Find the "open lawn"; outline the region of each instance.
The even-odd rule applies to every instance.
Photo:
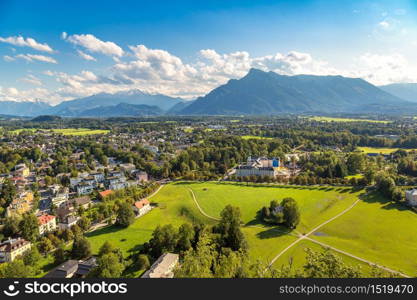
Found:
[[[333,247],[386,267],[412,275],[417,275],[417,237],[410,228],[417,228],[417,215],[403,207],[392,204],[375,194],[365,195],[363,190],[356,190],[346,187],[306,187],[271,185],[249,185],[238,183],[210,182],[199,183],[187,182],[178,182],[165,185],[150,201],[158,206],[146,215],[136,220],[134,224],[127,228],[111,226],[87,234],[95,254],[104,241],[108,241],[121,248],[125,257],[136,251],[140,245],[149,240],[153,231],[158,225],[171,224],[177,227],[185,222],[202,222],[213,225],[216,221],[204,216],[198,209],[191,195],[190,190],[194,192],[197,201],[201,208],[207,215],[218,218],[222,209],[229,204],[240,207],[244,224],[242,228],[249,245],[249,253],[253,261],[260,260],[265,264],[270,262],[276,255],[297,239],[296,232],[291,232],[283,226],[272,226],[265,224],[257,218],[257,212],[273,199],[280,200],[286,197],[293,197],[299,204],[302,219],[296,231],[306,233],[350,207],[358,198],[363,199],[350,210],[319,229],[308,237]],[[303,240],[291,248],[275,261],[274,266],[280,267],[291,259],[294,267],[301,267],[305,261],[305,247],[318,251],[324,248],[308,240]],[[344,254],[336,253],[349,265],[360,265],[364,274],[370,274],[370,266]],[[141,274],[141,270],[134,270],[132,274]]]
[[[370,153],[386,154],[390,154],[400,149],[398,148],[388,148],[370,147],[357,147],[358,150],[365,153],[365,154]],[[403,149],[407,151],[417,150],[417,149]]]
[[[312,187],[282,186],[278,185],[274,186],[256,185],[248,186],[244,183],[212,183],[191,184],[190,187],[194,192],[202,209],[208,214],[215,217],[219,217],[222,209],[228,204],[240,207],[243,221],[248,225],[256,225],[260,223],[256,218],[259,210],[264,206],[268,206],[271,200],[276,200],[280,201],[284,198],[291,197],[297,201],[301,212],[301,221],[297,229],[301,232],[311,229],[350,206],[363,191],[355,191],[350,188],[344,187]]]
[[[402,271],[409,275],[417,276],[417,236],[413,229],[417,227],[417,214],[404,207],[384,200],[381,196],[373,195],[358,203],[358,205],[344,215],[320,229],[321,235],[311,237],[329,245],[349,252],[360,257],[399,271]]]
[[[35,132],[39,130],[46,131],[52,131],[55,133],[59,133],[65,135],[79,136],[88,135],[106,134],[111,131],[107,130],[99,130],[83,128],[75,128],[57,129],[53,129],[47,130],[49,129],[28,128],[24,128],[22,129],[18,129],[10,132],[13,134],[18,134],[23,131],[26,131]]]
[[[382,120],[363,119],[353,118],[342,118],[332,117],[314,116],[316,117],[311,117],[308,119],[321,122],[359,122],[378,123],[384,123],[382,124],[390,123],[390,121]]]
[[[208,223],[212,223],[213,221],[201,215],[197,209],[191,197],[190,193],[185,186],[172,184],[163,187],[155,196],[149,199],[153,203],[159,205],[147,214],[135,220],[135,223],[127,228],[122,228],[115,226],[109,226],[87,234],[92,246],[93,253],[97,253],[98,250],[105,241],[108,241],[122,250],[126,257],[136,250],[138,246],[148,241],[151,237],[152,232],[158,225],[171,224],[178,227],[185,222],[191,222],[195,221]]]
[[[274,138],[269,137],[254,136],[252,135],[244,135],[246,136],[242,136],[242,139],[246,140],[253,139],[259,139],[270,140]]]

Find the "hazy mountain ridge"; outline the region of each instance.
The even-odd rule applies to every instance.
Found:
[[[157,106],[143,105],[145,104],[137,105],[124,103],[120,103],[114,106],[101,106],[97,108],[82,111],[78,116],[81,117],[108,117],[129,116],[155,116],[164,114],[163,110]]]
[[[286,76],[271,72],[265,72],[252,68],[247,75],[238,80],[231,80],[227,83],[213,90],[205,96],[201,97],[181,111],[181,114],[230,115],[239,114],[256,115],[266,115],[287,113],[321,112],[325,113],[348,112],[360,112],[366,110],[373,111],[376,106],[408,106],[413,104],[388,93],[362,79],[356,78],[348,78],[340,76],[327,76],[305,75]]]
[[[394,83],[396,84],[392,84],[381,86],[379,86],[379,88],[391,94],[408,101],[413,102],[417,102],[417,83]]]

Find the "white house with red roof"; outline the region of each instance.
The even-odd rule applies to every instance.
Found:
[[[55,231],[57,228],[56,217],[52,215],[45,214],[38,217],[39,227],[39,231],[40,235]]]
[[[136,201],[134,204],[134,210],[136,214],[137,217],[139,217],[145,214],[150,211],[152,207],[151,207],[150,203],[147,199],[143,199],[139,201]]]

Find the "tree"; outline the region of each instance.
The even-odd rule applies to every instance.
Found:
[[[221,219],[219,223],[214,230],[221,235],[221,239],[223,240],[223,247],[228,247],[235,251],[240,250],[247,250],[247,243],[243,234],[240,228],[240,224],[241,222],[240,218],[241,216],[239,207],[235,207],[228,205],[221,211]]]
[[[26,266],[30,266],[34,268],[35,269],[37,269],[37,267],[41,258],[41,256],[37,248],[35,247],[31,247],[30,251],[28,251],[24,254],[23,259],[23,261]]]
[[[139,269],[142,270],[148,269],[150,267],[150,263],[148,255],[144,254],[140,254],[137,259],[137,264]]]
[[[13,217],[10,217],[6,218],[4,222],[3,233],[6,237],[11,237],[16,236],[19,232],[19,220],[15,217],[11,216]]]
[[[66,261],[66,252],[64,247],[62,243],[55,251],[53,255],[54,255],[54,260],[55,264],[59,264],[65,261]]]
[[[51,240],[46,237],[42,237],[41,240],[38,245],[39,251],[44,254],[46,254],[50,252],[54,249],[54,247],[51,241]]]
[[[77,222],[78,226],[82,229],[81,230],[85,232],[86,231],[91,227],[91,220],[88,218],[84,216],[80,218]]]
[[[119,278],[121,275],[124,269],[125,268],[123,264],[115,253],[108,253],[98,258],[97,264],[98,264],[94,271],[91,273],[94,274],[94,277],[103,278]]]
[[[178,238],[177,245],[176,247],[178,251],[185,251],[191,248],[194,237],[195,234],[194,229],[190,224],[186,223],[185,223],[180,226],[180,227],[178,231]]]
[[[33,242],[39,237],[39,223],[37,217],[33,214],[25,214],[19,224],[19,227],[22,237],[27,240]]]
[[[75,238],[72,249],[71,253],[71,257],[77,259],[82,259],[91,256],[91,247],[90,243],[85,237],[79,236]]]
[[[131,225],[134,221],[135,219],[135,215],[132,207],[127,203],[122,203],[118,211],[116,220],[116,224],[123,227],[127,227]]]
[[[299,224],[300,218],[300,214],[298,206],[296,201],[292,198],[284,198],[281,204],[283,208],[283,212],[285,223],[289,228],[297,228],[295,227]]]
[[[31,267],[25,265],[22,259],[15,259],[14,261],[7,263],[4,264],[0,270],[0,277],[5,278],[26,278],[30,277],[34,275]]]
[[[163,226],[159,226],[155,229],[149,242],[150,252],[153,257],[156,258],[166,252],[173,252],[177,244],[177,233],[175,229],[172,224],[168,224]]]

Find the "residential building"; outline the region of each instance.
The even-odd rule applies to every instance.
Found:
[[[405,192],[406,196],[406,200],[408,205],[413,207],[417,206],[417,189],[412,189]]]
[[[137,201],[134,204],[134,210],[137,216],[141,216],[145,214],[150,211],[152,207],[151,208],[150,202],[146,199],[141,199],[143,200]]]
[[[72,215],[70,215],[66,217],[61,221],[63,222],[58,223],[58,227],[62,230],[69,229],[76,224],[78,220],[80,218]]]
[[[27,165],[23,163],[15,166],[14,171],[14,175],[18,177],[26,177],[30,175],[30,169],[26,166]]]
[[[7,262],[11,262],[17,257],[21,256],[31,249],[31,243],[21,238],[16,238],[18,239],[10,239],[2,243],[0,243],[0,263]]]
[[[136,180],[139,182],[148,182],[149,178],[148,179],[148,174],[146,172],[142,171],[137,171],[139,172],[135,173]]]
[[[178,264],[179,258],[178,254],[170,253],[166,253],[162,255],[161,255],[150,268],[149,270],[145,272],[141,278],[173,278],[174,276],[173,270],[176,266]]]
[[[79,195],[87,195],[93,192],[95,187],[92,185],[84,182],[80,182],[76,187],[77,193]]]
[[[94,256],[84,261],[69,260],[55,268],[43,277],[45,278],[85,278],[92,269],[97,266],[96,259]]]
[[[113,193],[113,191],[111,190],[107,190],[103,191],[99,193],[101,198],[103,199]]]
[[[56,217],[52,215],[48,215],[46,214],[38,217],[39,227],[39,231],[40,235],[55,231],[57,228]]]
[[[6,214],[9,217],[15,215],[20,215],[30,211],[33,207],[34,201],[34,196],[32,192],[28,192],[24,191],[26,192],[21,192],[10,204],[7,209]]]

